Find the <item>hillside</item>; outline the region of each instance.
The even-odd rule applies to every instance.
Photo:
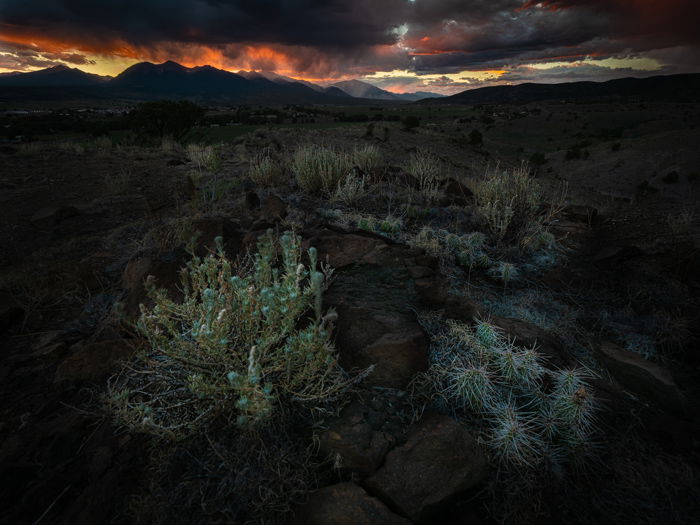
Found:
[[[631,97],[659,100],[677,100],[692,101],[700,99],[700,74],[678,74],[680,75],[658,76],[640,79],[634,78],[616,79],[604,82],[580,82],[553,84],[524,83],[519,85],[486,87],[463,91],[454,95],[438,99],[425,99],[419,103],[454,104],[502,103],[525,103],[542,101],[573,100],[584,100],[601,102],[616,99],[627,99]]]

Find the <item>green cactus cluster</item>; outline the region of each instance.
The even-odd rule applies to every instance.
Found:
[[[518,346],[491,324],[481,321],[471,326],[455,321],[422,323],[431,333],[431,364],[427,373],[428,383],[441,405],[460,415],[475,418],[481,422],[483,430],[482,438],[497,461],[518,468],[535,468],[552,463],[563,464],[581,457],[591,445],[595,431],[596,404],[587,381],[591,374],[583,368],[552,370],[544,366],[544,360],[535,348],[525,348]]]

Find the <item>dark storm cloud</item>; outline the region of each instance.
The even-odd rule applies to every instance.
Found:
[[[540,61],[576,61],[584,58],[629,57],[670,48],[688,49],[683,60],[698,64],[700,0],[414,0],[216,0],[0,0],[0,35],[11,35],[5,39],[24,44],[37,35],[49,41],[66,43],[65,49],[136,57],[162,57],[172,51],[172,60],[187,56],[184,46],[195,44],[211,47],[232,62],[251,56],[250,46],[277,46],[299,72],[350,72],[408,68],[420,73],[446,73],[471,68],[502,68]],[[257,68],[279,63],[272,55],[254,54],[254,62],[242,61]],[[397,43],[395,52],[385,49]]]
[[[632,56],[671,46],[686,45],[696,48],[700,40],[697,22],[700,18],[700,3],[695,0],[670,0],[663,2],[651,0],[555,0],[540,2],[520,2],[502,0],[485,7],[477,16],[448,16],[448,11],[438,11],[441,2],[431,3],[424,20],[412,25],[405,37],[409,44],[420,51],[413,61],[418,72],[438,72],[455,71],[469,67],[501,67],[535,61],[557,60],[572,61],[590,56],[597,58],[616,56]],[[700,62],[699,54],[695,48],[695,63]]]
[[[140,46],[162,41],[191,42],[213,45],[235,42],[272,42],[281,44],[341,48],[349,48],[394,43],[395,37],[390,32],[397,19],[392,16],[401,13],[407,6],[407,0],[382,0],[380,9],[374,0],[155,0],[30,0],[1,0],[0,5],[0,21],[15,29],[28,28],[38,29],[56,38],[66,38],[77,32],[90,40],[118,38]]]

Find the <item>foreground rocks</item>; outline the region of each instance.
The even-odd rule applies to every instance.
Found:
[[[86,344],[78,343],[71,348],[72,354],[60,363],[56,371],[54,380],[56,384],[65,385],[73,385],[94,382],[104,379],[117,368],[118,363],[131,357],[135,351],[125,340],[119,339]]]
[[[370,496],[360,487],[352,483],[347,482],[326,487],[313,494],[309,501],[297,514],[297,518],[295,522],[299,525],[368,525],[382,524],[389,525],[409,525],[411,522],[393,513],[378,499]]]
[[[626,388],[645,399],[674,414],[682,414],[684,410],[684,399],[669,370],[634,353],[609,342],[602,342],[598,352],[598,356],[616,380]]]
[[[366,488],[399,512],[413,521],[424,521],[443,503],[479,484],[485,476],[487,465],[486,457],[479,447],[475,439],[452,418],[440,415],[431,415],[424,418],[409,436],[406,444],[391,451],[387,456],[384,466],[365,482]]]

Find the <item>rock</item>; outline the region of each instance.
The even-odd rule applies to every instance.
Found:
[[[618,346],[613,343],[605,341],[601,344],[598,353],[600,359],[616,380],[629,390],[662,408],[674,414],[683,414],[685,402],[682,394],[678,388],[669,370],[634,353]]]
[[[240,225],[224,217],[210,217],[192,221],[192,229],[198,233],[196,244],[195,252],[198,256],[203,257],[216,250],[215,238],[221,237],[224,244],[224,249],[229,257],[234,258],[238,255],[242,247],[242,240],[243,236],[240,230]]]
[[[444,190],[446,197],[446,204],[453,204],[463,206],[469,203],[473,197],[473,193],[467,186],[452,178],[448,178]]]
[[[413,521],[425,520],[439,508],[441,504],[479,484],[486,474],[487,460],[474,438],[452,418],[440,415],[427,415],[417,426],[404,445],[389,452],[383,466],[365,482],[367,490]]]
[[[113,372],[118,362],[130,358],[135,350],[123,339],[86,344],[78,343],[71,347],[72,354],[58,366],[54,379],[55,384],[76,384],[100,381]]]
[[[611,245],[602,248],[595,253],[592,257],[592,262],[597,264],[604,265],[616,266],[621,262],[645,254],[638,246],[619,246]]]
[[[30,222],[35,226],[39,228],[49,228],[66,219],[80,215],[80,211],[75,206],[69,205],[64,205],[60,206],[52,206],[41,209],[34,213],[30,219]]]
[[[358,353],[355,361],[361,369],[374,364],[374,370],[368,377],[366,381],[368,385],[396,388],[404,388],[416,374],[428,369],[428,345],[427,340],[419,326],[409,327],[404,331],[386,334],[371,344],[363,348]]]
[[[9,292],[0,291],[0,334],[6,332],[9,328],[23,320],[24,316],[24,309],[20,306]]]
[[[445,279],[438,275],[432,275],[432,276],[420,278],[415,280],[414,283],[416,291],[422,303],[432,306],[437,305],[442,305],[447,301],[449,289],[449,285]]]
[[[303,525],[410,525],[409,521],[393,513],[378,499],[370,496],[360,487],[352,483],[347,482],[325,487],[312,494],[308,502],[297,513],[295,523]]]
[[[568,205],[561,210],[561,215],[570,221],[587,224],[588,225],[592,224],[598,216],[598,210],[593,207],[585,205]]]
[[[148,307],[152,304],[147,295],[145,280],[150,275],[154,276],[157,287],[166,289],[172,297],[177,297],[180,293],[177,287],[181,284],[180,275],[180,269],[185,266],[187,257],[184,251],[179,250],[154,258],[146,256],[133,259],[127,264],[122,276],[122,287],[128,291],[123,301],[124,313],[129,320],[136,320],[140,314],[140,304],[144,302]]]
[[[258,196],[255,192],[250,191],[245,194],[245,205],[247,209],[252,210],[257,210],[260,206],[260,200]]]
[[[371,475],[381,464],[394,441],[392,437],[380,431],[376,431],[368,421],[365,407],[358,402],[354,402],[343,409],[339,417],[330,421],[327,430],[320,435],[320,455],[325,458],[331,458],[342,472],[359,475],[363,477]]]
[[[268,220],[283,219],[287,216],[287,207],[285,202],[277,196],[272,194],[267,197],[261,213],[261,218]]]
[[[338,234],[334,232],[326,232],[314,238],[310,239],[309,244],[316,247],[319,253],[319,259],[324,260],[328,257],[329,262],[333,268],[339,269],[360,262],[373,251],[379,249],[387,243],[375,237],[356,234]]]
[[[544,330],[533,324],[518,319],[493,316],[489,321],[495,326],[504,331],[507,336],[515,339],[515,344],[519,346],[528,347],[536,346],[537,351],[546,358],[546,364],[559,368],[565,368],[574,364],[573,359],[568,355],[560,342],[553,336]]]
[[[10,361],[14,363],[22,363],[38,359],[57,359],[63,356],[68,349],[68,345],[65,332],[56,330],[57,331],[49,331],[42,334],[32,341],[31,352],[17,354],[11,357]]]
[[[457,295],[449,294],[445,303],[445,316],[448,318],[457,320],[466,323],[472,323],[475,319],[483,317],[483,312],[481,306],[465,297]]]

